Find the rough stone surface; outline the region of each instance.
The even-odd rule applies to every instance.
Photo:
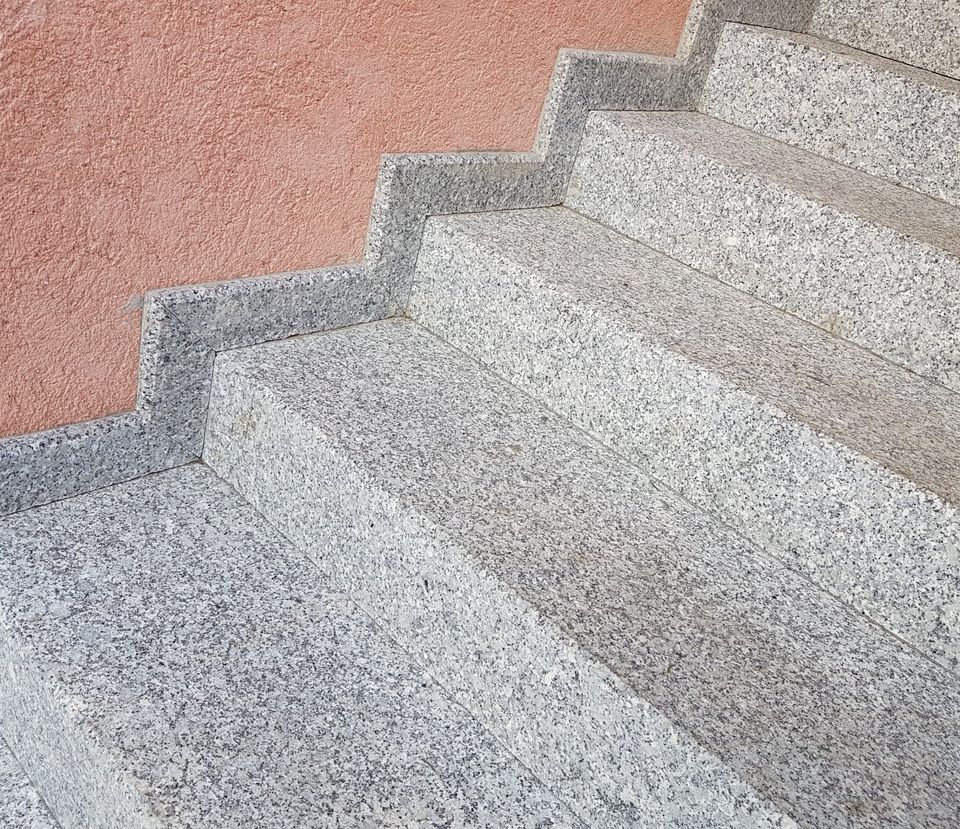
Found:
[[[0,440],[0,516],[135,478],[142,475],[188,463],[196,459],[196,455],[174,441],[145,414],[136,412],[58,428],[35,434]]]
[[[647,471],[808,576],[953,669],[960,661],[960,396],[563,209],[430,219],[410,312],[414,318],[594,434]]]
[[[809,27],[810,32],[874,53],[960,79],[960,0],[821,0]]]
[[[578,827],[583,826],[351,602],[331,591],[317,569],[206,468],[193,465],[9,517],[0,524],[0,727],[64,829],[87,827],[332,827]]]
[[[4,741],[0,738],[0,825],[5,829],[57,829],[56,825],[38,793],[30,782],[19,763],[14,757]]]
[[[958,134],[960,130],[960,82],[810,36],[737,25],[726,26],[700,101],[701,110],[716,117],[955,204],[960,204],[960,167],[957,163]]]
[[[565,201],[573,209],[692,266],[956,390],[960,390],[960,211],[932,198],[697,113],[594,113],[589,119]]]
[[[960,814],[960,698],[954,677],[650,480],[523,393],[409,322],[390,321],[217,356],[206,458],[351,592],[524,761],[595,826],[795,826],[843,826],[954,826]]]

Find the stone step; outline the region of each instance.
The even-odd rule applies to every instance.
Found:
[[[37,791],[4,741],[0,738],[0,827],[7,829],[57,829],[56,825]]]
[[[724,30],[699,106],[707,114],[955,204],[960,204],[960,81],[811,36],[730,24]]]
[[[809,28],[810,32],[842,43],[955,78],[960,79],[960,0],[821,0]]]
[[[960,698],[956,678],[661,486],[528,396],[410,321],[395,320],[220,354],[216,361],[205,455],[209,463],[331,574],[538,776],[595,827],[955,826],[960,814]],[[574,325],[580,311],[571,304],[568,319]]]
[[[960,396],[563,208],[430,218],[421,251],[409,315],[600,439],[642,469],[737,529],[740,533],[952,669],[960,667]]]
[[[942,202],[698,113],[593,113],[589,119],[565,202],[575,210],[711,275],[956,390],[960,390],[960,211]]]
[[[0,728],[63,829],[141,827],[178,829],[363,827],[582,827],[581,823],[351,602],[331,591],[310,559],[298,552],[208,469],[192,465],[28,511],[0,522]]]

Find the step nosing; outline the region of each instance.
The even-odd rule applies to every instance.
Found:
[[[577,276],[587,285],[599,285],[598,272],[617,258],[615,254],[590,262],[590,245],[614,235],[623,241],[618,257],[625,262],[625,251],[643,249],[645,262],[624,266],[624,277],[659,265],[713,289],[713,295],[689,306],[705,308],[721,294],[727,300],[730,316],[742,321],[749,312],[775,317],[778,322],[759,329],[753,340],[739,340],[739,355],[756,355],[753,347],[768,339],[763,332],[783,327],[812,334],[822,348],[821,353],[855,354],[859,361],[883,372],[870,391],[882,400],[882,390],[896,384],[913,386],[912,399],[920,389],[945,399],[939,405],[952,407],[940,422],[960,424],[960,394],[822,329],[643,244],[562,207],[527,211],[525,217],[533,225],[562,209],[571,219],[553,234],[554,239],[570,238],[580,228],[596,227],[591,239],[581,243],[575,273],[563,273],[564,264],[553,257],[542,260],[543,245],[531,250],[526,243],[536,234],[527,233],[507,239],[497,233],[506,223],[498,217],[487,222],[494,227],[471,228],[468,217],[446,219],[442,225],[486,254],[522,268],[541,288],[567,298],[573,307],[580,306],[610,323],[621,326],[653,347],[680,356],[695,370],[721,377],[757,403],[803,424],[814,433],[860,454],[889,472],[901,476],[923,490],[950,503],[960,504],[960,483],[955,487],[932,477],[931,472],[905,460],[897,461],[890,455],[890,442],[876,443],[876,423],[866,423],[853,431],[808,408],[781,398],[771,378],[784,377],[783,389],[792,384],[786,381],[812,376],[824,362],[809,346],[794,352],[810,365],[793,376],[783,374],[783,360],[762,372],[763,377],[735,370],[727,355],[718,359],[695,340],[680,341],[679,329],[645,326],[635,313],[642,296],[651,297],[651,289],[630,292],[641,284],[624,285],[615,307],[607,297],[610,292],[578,290]],[[842,410],[842,401],[850,400],[851,382],[827,383],[835,391],[822,400],[834,400],[836,405],[827,404],[830,411]],[[890,413],[899,412],[904,400],[903,395],[885,402]],[[906,421],[887,425],[889,435],[901,436]],[[936,457],[935,470],[943,460],[942,443],[929,449]],[[776,356],[788,353],[795,340],[788,336]],[[878,409],[876,397],[864,404],[866,410]],[[960,466],[960,433],[953,437]],[[757,387],[759,382],[770,383],[764,390]],[[625,296],[631,297],[629,302],[618,301]]]

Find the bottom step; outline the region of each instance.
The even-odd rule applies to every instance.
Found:
[[[332,574],[541,779],[593,827],[723,827],[917,827],[955,829],[960,823],[960,691],[955,677],[651,480],[562,419],[413,323],[389,321],[218,355],[204,455],[211,464]]]
[[[290,546],[209,469],[193,465],[22,513],[0,521],[0,728],[63,829],[157,827],[176,829],[270,829],[456,827],[577,827],[582,826],[351,602],[328,591],[315,566]]]

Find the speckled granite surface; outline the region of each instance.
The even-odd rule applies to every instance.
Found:
[[[951,667],[960,667],[960,395],[953,393],[563,209],[431,219],[420,258],[419,279],[410,314],[594,434],[694,502],[705,507],[778,556]]]
[[[955,204],[960,204],[960,165],[957,160],[960,125],[960,81],[925,71],[812,37],[737,25],[726,26],[700,101],[700,110],[721,119],[817,153],[856,168]]]
[[[191,465],[2,519],[0,529],[0,728],[64,828],[140,826],[200,829],[230,827],[394,827],[582,827],[564,808],[353,604],[330,590],[313,563],[295,550],[207,468]]]
[[[960,816],[960,700],[956,679],[660,487],[510,385],[484,372],[472,360],[408,322],[393,321],[228,353],[218,356],[205,454],[212,464],[396,633],[444,684],[594,826],[793,826],[782,811],[804,826],[953,827]]]
[[[960,211],[940,201],[697,113],[594,113],[589,120],[565,201],[573,209],[690,265],[954,389],[960,391]]]
[[[4,829],[57,829],[55,822],[35,789],[3,740],[0,738],[0,826]]]
[[[852,46],[960,79],[960,0],[821,0],[808,31]]]

